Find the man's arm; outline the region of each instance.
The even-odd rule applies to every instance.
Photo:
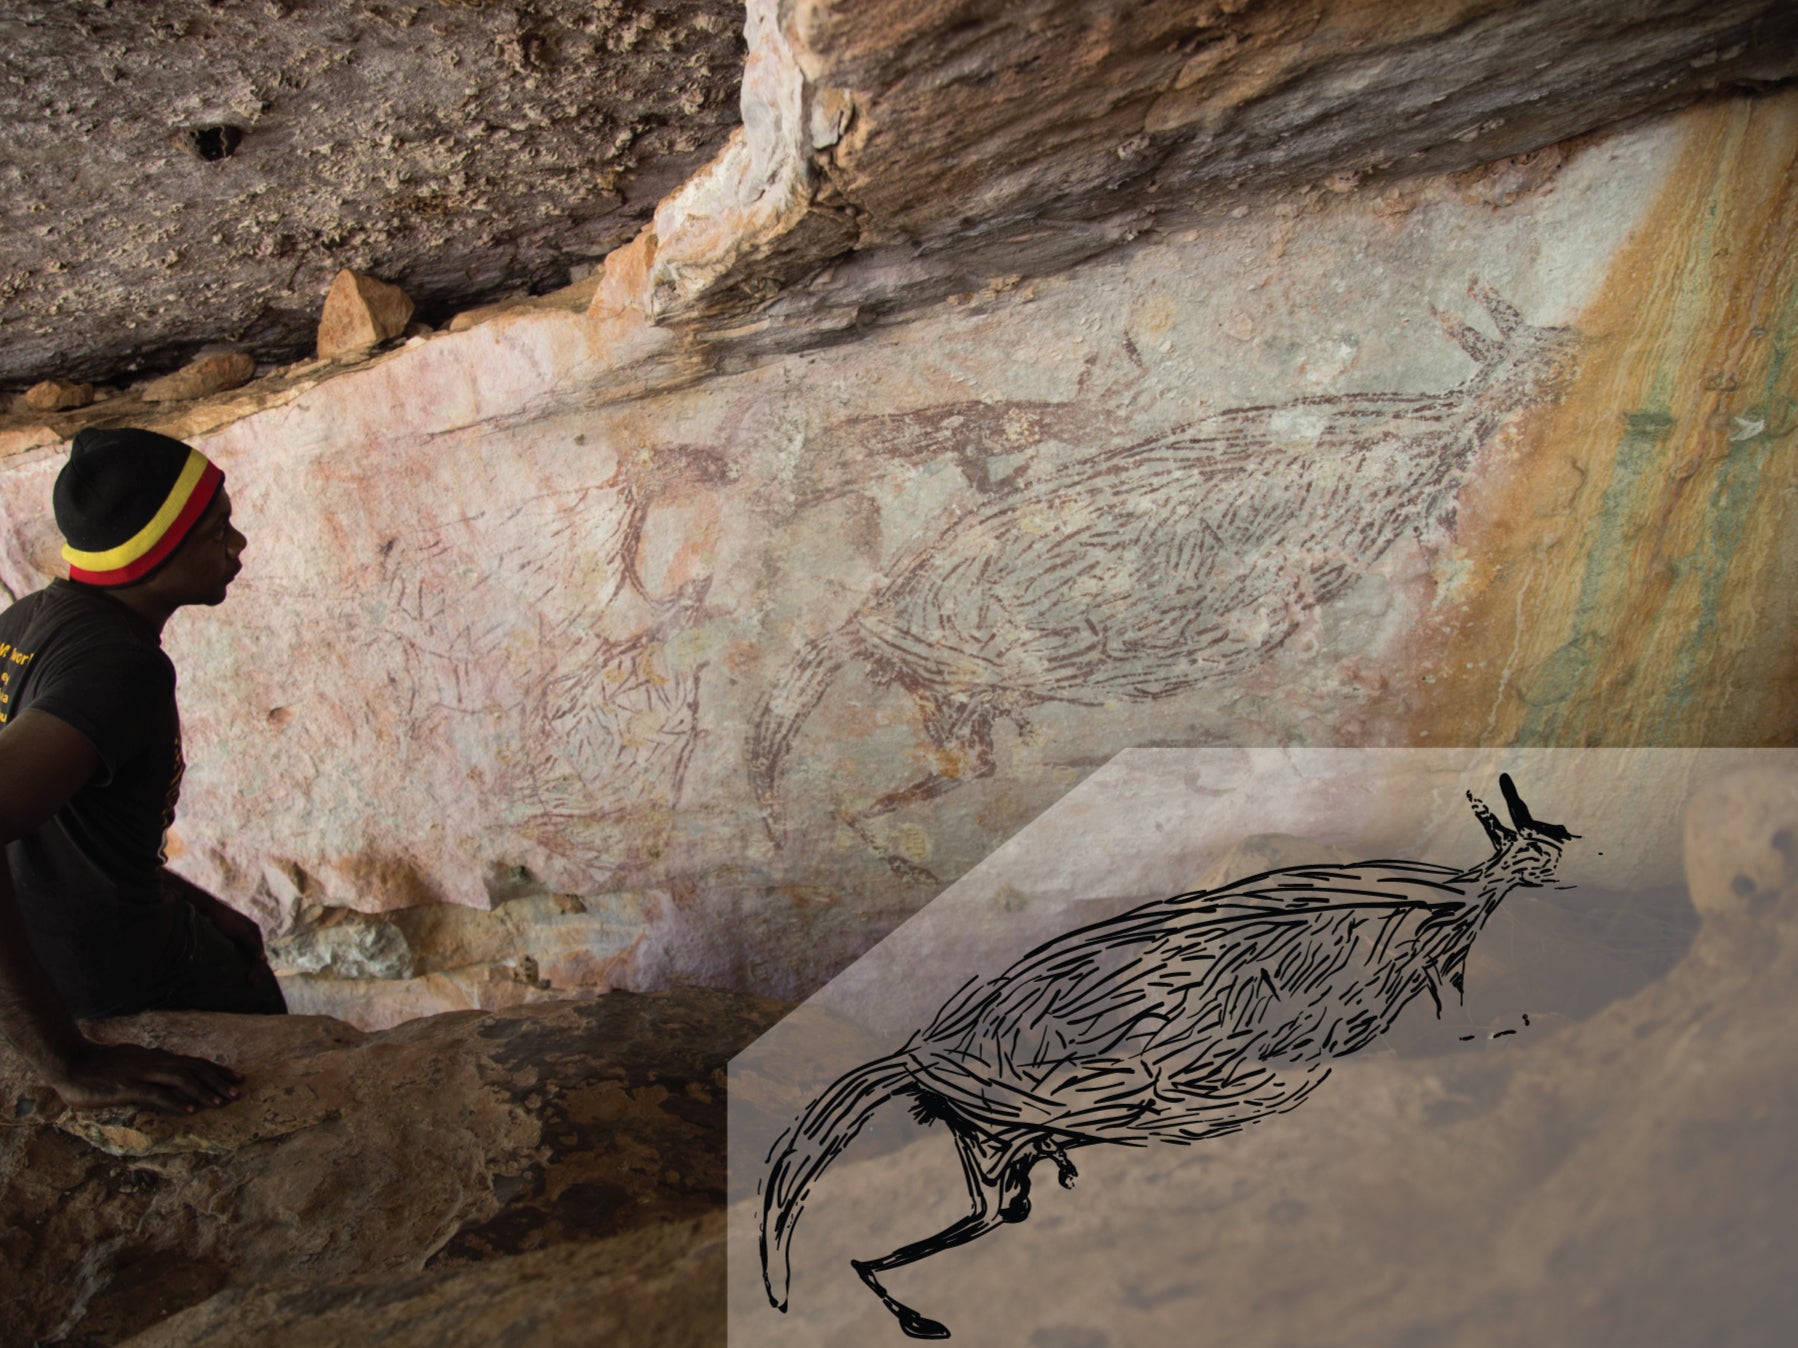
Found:
[[[0,859],[0,1031],[71,1107],[138,1104],[170,1112],[189,1112],[235,1099],[241,1078],[229,1068],[200,1059],[131,1044],[101,1045],[85,1039],[30,947],[8,866]],[[27,708],[0,729],[0,847],[28,834],[61,808],[100,768],[99,754],[85,736],[52,715]]]

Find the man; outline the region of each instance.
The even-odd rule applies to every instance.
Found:
[[[234,527],[221,472],[188,444],[148,431],[124,428],[80,431],[54,487],[53,504],[71,574],[0,613],[0,831],[8,864],[0,869],[0,1031],[72,1107],[133,1103],[176,1113],[223,1104],[237,1096],[242,1077],[220,1064],[130,1044],[104,1045],[87,1040],[74,1019],[171,1009],[280,1013],[286,1010],[253,921],[165,869],[163,849],[184,770],[173,666],[160,647],[162,628],[179,607],[220,604],[238,571],[245,538]]]

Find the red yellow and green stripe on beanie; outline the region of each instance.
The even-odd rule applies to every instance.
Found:
[[[178,440],[137,427],[80,430],[72,443],[70,457],[58,477],[52,494],[56,521],[66,541],[61,555],[70,565],[70,580],[101,586],[123,585],[145,577],[174,552],[211,502],[224,478],[222,472],[198,451]]]

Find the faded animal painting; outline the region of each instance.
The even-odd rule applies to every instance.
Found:
[[[953,774],[935,770],[839,817],[897,872],[916,879],[936,879],[913,862],[881,848],[866,822],[994,772],[994,725],[1041,703],[1096,705],[1164,699],[1263,662],[1294,635],[1313,611],[1343,594],[1408,533],[1452,525],[1453,500],[1472,462],[1519,413],[1555,396],[1572,373],[1576,342],[1567,329],[1531,326],[1494,291],[1475,286],[1498,336],[1437,316],[1477,367],[1464,382],[1444,392],[1324,395],[1228,410],[1187,426],[1034,475],[1022,470],[937,534],[918,537],[888,570],[889,578],[839,626],[807,644],[761,700],[748,742],[749,777],[769,834],[778,847],[786,837],[781,775],[808,719],[842,668],[852,663],[910,695],[929,741],[957,765]],[[1280,428],[1298,424],[1316,433],[1314,447],[1301,459],[1281,443]]]

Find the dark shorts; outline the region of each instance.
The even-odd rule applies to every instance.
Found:
[[[188,936],[186,957],[178,962],[170,980],[142,1010],[185,1010],[253,1014],[285,1014],[288,1010],[281,989],[265,959],[255,959],[229,939],[209,919],[190,907],[187,914]]]

